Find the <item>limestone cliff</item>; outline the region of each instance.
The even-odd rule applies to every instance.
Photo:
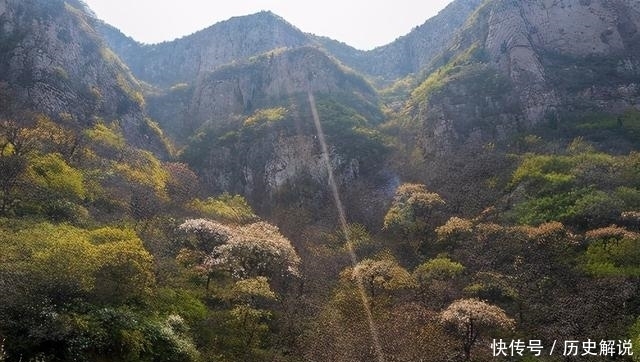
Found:
[[[485,143],[503,140],[508,136],[546,122],[552,125],[562,121],[571,113],[601,112],[614,113],[638,106],[640,99],[640,6],[638,2],[627,0],[567,0],[553,1],[539,0],[525,1],[498,0],[487,2],[471,17],[450,48],[439,57],[440,65],[414,93],[408,104],[408,112],[424,125],[423,146],[427,154],[446,154],[463,144],[479,146]]]
[[[305,95],[309,92],[341,98],[346,103],[356,104],[360,111],[372,120],[381,121],[376,92],[365,80],[351,71],[342,67],[318,49],[311,47],[277,50],[223,67],[198,78],[193,86],[178,86],[148,97],[151,111],[155,118],[164,126],[180,135],[188,135],[206,122],[226,123],[238,117],[246,116],[259,109],[290,103],[290,98]]]
[[[369,51],[359,51],[340,43],[327,38],[317,38],[317,41],[333,55],[347,65],[365,74],[372,76],[385,82],[396,80],[421,71],[435,59],[441,52],[445,50],[465,22],[483,1],[479,0],[455,0],[439,13],[405,35],[388,44]]]
[[[311,198],[303,208],[317,208],[330,202],[327,167],[333,170],[341,187],[352,188],[359,185],[371,195],[375,195],[377,189],[384,189],[391,176],[373,177],[384,171],[379,166],[385,162],[386,147],[375,127],[384,118],[378,107],[376,92],[363,78],[341,66],[314,46],[273,51],[237,64],[225,66],[200,78],[194,86],[173,89],[149,98],[155,117],[168,128],[179,123],[183,127],[171,130],[186,142],[183,158],[196,169],[211,192],[231,192],[246,195],[259,210],[268,214],[307,197]],[[330,164],[326,164],[321,153],[320,142],[313,120],[309,97],[310,92],[317,100],[317,110],[327,136]],[[370,206],[386,198],[378,197]]]
[[[137,78],[151,84],[166,87],[181,83],[190,83],[199,77],[224,65],[252,57],[278,48],[308,45],[310,41],[304,33],[271,12],[261,12],[247,16],[235,17],[180,39],[153,45],[140,44],[125,36],[117,30],[104,23],[100,25],[99,30],[113,49],[128,65]]]
[[[72,121],[78,129],[89,126],[99,119],[109,122],[117,119],[126,135],[132,143],[163,153],[163,148],[156,134],[146,126],[142,88],[113,52],[106,47],[93,27],[95,20],[92,13],[80,1],[44,0],[0,0],[0,96],[2,103],[1,116],[21,119],[20,114],[28,112],[42,113],[54,119],[64,119]]]
[[[166,87],[185,82],[190,83],[200,75],[214,70],[223,65],[258,55],[277,48],[293,48],[303,46],[312,46],[320,48],[344,64],[361,73],[387,83],[420,71],[446,48],[461,26],[483,0],[456,0],[435,16],[390,44],[368,51],[362,51],[328,38],[304,33],[273,13],[265,12],[233,18],[177,40],[151,45],[141,44],[123,34],[118,30],[104,23],[98,24],[98,29],[109,45],[129,66],[138,78],[151,84]]]

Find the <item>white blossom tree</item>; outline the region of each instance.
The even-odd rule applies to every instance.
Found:
[[[471,350],[478,339],[481,332],[497,329],[502,330],[513,330],[515,324],[514,320],[508,317],[504,311],[500,307],[489,304],[477,299],[462,299],[454,302],[440,314],[440,319],[443,324],[450,329],[461,339],[462,343],[465,361],[469,361],[471,357]]]
[[[226,242],[214,248],[213,252],[207,260],[207,264],[227,267],[234,277],[241,279],[252,278],[259,276],[265,276],[271,278],[277,278],[291,276],[297,276],[300,259],[290,241],[279,232],[278,228],[265,222],[259,222],[233,229],[229,238]]]

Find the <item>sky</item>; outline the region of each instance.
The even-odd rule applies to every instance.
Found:
[[[442,9],[453,0],[334,0],[313,1],[295,0],[230,0],[226,1],[212,0],[84,0],[100,19],[116,27],[127,35],[142,43],[156,43],[175,39],[192,33],[234,16],[248,15],[264,10],[270,10],[283,18],[304,32],[330,37],[362,50],[368,50],[391,42],[438,13]]]

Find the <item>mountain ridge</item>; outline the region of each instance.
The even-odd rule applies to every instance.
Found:
[[[0,57],[0,80],[4,105],[0,111],[5,118],[19,118],[22,114],[32,112],[44,114],[56,120],[66,119],[76,124],[78,128],[86,127],[102,121],[109,122],[116,120],[120,123],[128,140],[166,155],[166,151],[152,129],[145,129],[146,114],[142,87],[126,66],[102,41],[99,35],[93,28],[94,16],[81,1],[64,2],[59,0],[46,1],[38,0],[28,1],[2,0],[0,4],[0,18],[2,26],[0,41],[3,51]]]
[[[429,153],[441,152],[469,140],[453,129],[464,128],[471,135],[475,130],[455,125],[477,117],[477,112],[469,109],[466,113],[453,110],[451,100],[447,100],[455,91],[461,105],[473,105],[467,74],[473,74],[475,67],[482,67],[491,73],[485,81],[488,85],[500,76],[506,88],[495,89],[512,101],[506,103],[489,95],[474,106],[484,110],[498,107],[491,116],[493,125],[484,139],[489,143],[495,134],[502,134],[502,139],[518,130],[530,129],[545,121],[562,122],[562,118],[578,104],[581,112],[607,112],[620,113],[637,105],[640,95],[637,91],[640,54],[636,51],[640,43],[640,14],[637,3],[626,1],[591,1],[567,0],[549,5],[542,1],[523,3],[499,0],[484,3],[467,29],[460,32],[455,43],[440,56],[440,69],[436,66],[422,86],[423,91],[415,100],[424,104],[419,108],[427,112],[417,117],[426,120],[428,136],[424,143]],[[617,19],[627,19],[625,24]],[[621,24],[616,29],[611,24]],[[459,143],[446,140],[458,139]]]
[[[443,49],[455,33],[455,29],[461,25],[475,8],[480,4],[482,0],[456,0],[438,13],[408,33],[385,45],[366,51],[357,49],[345,43],[325,37],[303,32],[273,12],[265,11],[243,16],[236,16],[175,40],[149,45],[140,43],[128,37],[106,23],[101,24],[98,29],[113,49],[128,63],[139,78],[150,83],[169,86],[186,80],[185,73],[191,78],[200,71],[209,71],[232,60],[259,54],[272,49],[258,47],[252,51],[238,52],[217,40],[220,37],[226,37],[225,41],[233,43],[233,37],[228,37],[224,29],[235,24],[244,24],[244,29],[251,29],[244,35],[245,30],[237,32],[244,39],[253,39],[251,33],[275,34],[276,43],[271,43],[271,48],[280,47],[315,46],[324,49],[342,63],[363,74],[375,78],[380,78],[384,84],[420,71],[427,64]],[[228,54],[237,54],[233,57],[220,56],[218,61],[201,62],[199,69],[194,66],[187,72],[178,71],[178,76],[166,78],[145,69],[159,66],[152,61],[145,65],[143,58],[158,56],[164,58],[169,58],[172,54],[164,54],[169,48],[175,52],[192,48],[224,48]],[[264,26],[264,22],[279,25],[274,27]],[[204,57],[196,52],[196,57]],[[271,40],[262,42],[268,45]],[[160,63],[168,61],[160,59]]]

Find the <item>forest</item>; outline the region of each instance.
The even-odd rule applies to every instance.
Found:
[[[563,1],[457,0],[437,16],[392,43],[368,52],[301,31],[269,12],[234,18],[172,42],[142,45],[103,22],[80,0],[0,0],[0,362],[116,361],[177,362],[338,362],[639,361],[640,353],[640,9],[634,1]]]
[[[28,122],[3,121],[1,130],[2,239],[0,256],[2,360],[66,360],[161,361],[416,361],[499,360],[493,342],[538,341],[546,355],[555,341],[580,341],[578,360],[584,360],[582,342],[597,342],[595,360],[632,358],[633,349],[622,349],[623,343],[634,344],[640,332],[638,293],[640,234],[640,153],[612,154],[597,149],[585,136],[578,136],[565,146],[533,134],[521,137],[513,154],[486,147],[478,160],[502,160],[499,174],[471,175],[478,187],[469,196],[498,192],[504,196],[479,212],[452,206],[450,200],[419,183],[403,183],[396,188],[382,218],[369,225],[340,221],[330,198],[320,205],[335,217],[297,226],[286,223],[283,230],[258,215],[241,195],[206,195],[196,173],[184,162],[163,161],[126,143],[117,124],[98,124],[81,132],[40,115]],[[628,114],[624,120],[625,127],[640,125],[638,114]],[[601,355],[605,341],[615,343],[615,353]],[[561,348],[554,355],[534,360],[564,360]],[[533,360],[535,350],[527,349],[518,360]],[[311,208],[303,204],[295,221],[301,221]],[[615,124],[611,131],[635,137]],[[359,190],[340,190],[339,197]],[[255,115],[243,124],[257,123]],[[385,152],[394,152],[390,142]],[[507,349],[510,358],[517,350]]]

